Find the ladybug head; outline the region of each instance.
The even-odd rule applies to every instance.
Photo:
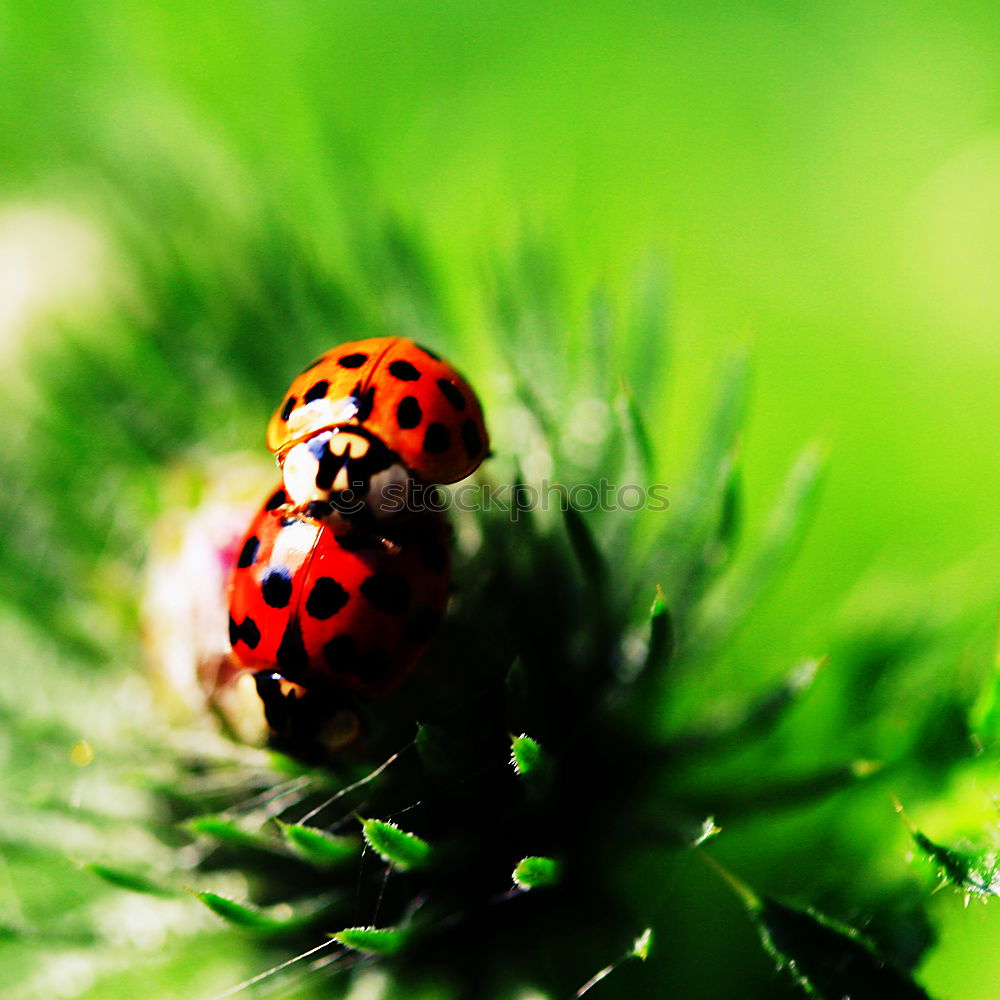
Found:
[[[405,510],[410,488],[410,477],[397,454],[363,427],[349,425],[326,430],[293,446],[282,458],[285,489],[291,506],[321,521],[367,517],[384,518]]]

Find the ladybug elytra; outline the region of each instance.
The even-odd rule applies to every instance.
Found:
[[[439,516],[429,513],[413,515],[392,526],[386,538],[343,524],[339,530],[306,517],[288,517],[282,509],[287,500],[283,489],[276,489],[254,517],[240,547],[229,590],[230,640],[236,667],[253,673],[269,726],[281,736],[317,728],[317,721],[354,696],[366,698],[386,694],[406,677],[439,623],[446,603],[450,564],[449,529]]]
[[[363,508],[378,517],[397,512],[411,478],[429,484],[451,484],[473,473],[487,453],[489,443],[480,405],[470,385],[444,360],[405,338],[385,337],[350,342],[326,352],[297,377],[267,426],[267,443],[281,466],[290,508],[319,517],[324,504],[347,516]]]

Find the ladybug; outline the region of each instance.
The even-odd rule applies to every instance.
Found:
[[[229,634],[235,669],[252,672],[268,724],[279,739],[306,739],[337,711],[351,704],[351,697],[372,698],[386,694],[407,676],[441,620],[447,599],[450,562],[450,528],[437,514],[418,513],[392,526],[391,538],[360,531],[345,521],[338,530],[309,518],[287,515],[285,490],[275,490],[252,520],[240,547],[229,587]]]
[[[367,511],[383,517],[401,510],[413,479],[428,484],[454,483],[472,474],[487,454],[489,443],[480,405],[471,387],[445,360],[405,338],[387,337],[361,340],[340,345],[317,358],[295,380],[267,426],[267,445],[278,459],[292,510],[320,517],[325,504],[344,516]]]

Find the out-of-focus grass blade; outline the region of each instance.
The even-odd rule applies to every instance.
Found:
[[[89,863],[85,867],[106,882],[118,888],[142,894],[168,898],[180,895],[180,890],[169,887],[159,880],[148,875],[129,871],[113,866],[97,863]]]
[[[973,712],[973,727],[981,742],[985,744],[993,743],[1000,739],[1000,624],[998,624],[996,639],[994,646],[993,673],[992,680],[987,686]]]
[[[729,359],[722,374],[710,424],[691,471],[681,489],[673,492],[672,513],[653,545],[649,572],[663,579],[675,614],[686,617],[687,609],[696,603],[718,546],[718,524],[730,521],[730,530],[735,529],[739,520],[726,513],[727,502],[731,505],[738,482],[733,472],[738,436],[745,416],[748,392],[749,366],[748,354],[744,349]]]
[[[765,527],[762,539],[752,557],[719,582],[702,603],[692,637],[692,644],[701,647],[716,643],[740,622],[746,620],[746,612],[772,582],[796,548],[808,527],[816,504],[825,464],[826,449],[814,442],[802,452],[793,464]]]
[[[771,733],[810,688],[817,675],[828,660],[823,657],[806,659],[795,666],[778,686],[752,702],[723,709],[701,726],[670,740],[666,746],[667,756],[699,754],[739,749],[751,741],[765,737]]]
[[[596,542],[590,529],[582,515],[568,500],[564,506],[564,521],[568,537],[577,560],[585,576],[594,590],[599,593],[604,591],[608,574],[606,562]]]
[[[634,455],[634,462],[628,463],[635,466],[643,487],[648,486],[652,479],[655,467],[655,450],[649,435],[642,412],[629,384],[623,378],[620,393],[616,401],[616,409],[626,443],[630,452]]]
[[[693,504],[706,495],[722,459],[733,451],[734,444],[745,420],[749,391],[750,365],[749,352],[745,348],[733,354],[729,359],[721,376],[718,393],[713,407],[711,420],[694,467],[694,488],[690,499]]]
[[[702,780],[691,792],[679,791],[677,801],[692,813],[716,811],[725,823],[731,823],[735,817],[757,815],[784,809],[798,808],[823,799],[884,772],[885,768],[881,762],[859,759],[818,769],[803,775],[781,776],[752,783],[726,784],[713,788]]]
[[[673,622],[662,586],[657,585],[655,597],[650,610],[648,646],[642,670],[643,676],[657,670],[664,671],[669,665],[673,656],[676,639]]]

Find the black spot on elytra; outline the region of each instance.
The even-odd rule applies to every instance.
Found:
[[[375,391],[375,386],[369,386],[362,397],[358,401],[358,407],[356,416],[359,422],[364,422],[370,417],[374,407]]]
[[[389,614],[396,615],[404,613],[409,605],[410,597],[410,586],[403,577],[390,573],[375,573],[369,577],[361,584],[360,591],[367,601],[378,609]]]
[[[411,363],[404,360],[395,360],[388,367],[389,373],[399,380],[402,381],[412,382],[420,379],[422,373],[414,366]]]
[[[427,606],[422,606],[414,609],[408,620],[405,635],[406,640],[422,644],[429,641],[438,629],[442,618],[442,613],[439,609]]]
[[[464,411],[466,404],[466,400],[464,395],[460,389],[452,382],[447,379],[442,378],[437,380],[437,386],[442,394],[456,411]]]
[[[423,443],[423,451],[433,453],[446,451],[449,447],[451,442],[451,435],[449,429],[443,424],[439,422],[433,422],[428,426]]]
[[[310,403],[325,397],[329,389],[330,384],[328,380],[322,380],[315,383],[303,396],[303,403]]]
[[[269,499],[265,506],[265,510],[270,511],[274,510],[284,505],[287,501],[287,497],[283,489],[278,489]]]
[[[305,607],[307,614],[316,619],[323,620],[329,619],[343,608],[349,599],[349,594],[339,583],[330,577],[320,577],[315,583],[307,599]]]
[[[294,617],[288,622],[276,653],[276,661],[284,676],[290,680],[297,680],[301,678],[308,672],[309,660],[305,647],[301,629],[298,619]]]
[[[432,535],[418,535],[415,541],[416,551],[421,562],[430,572],[440,573],[447,567],[448,555],[445,545],[438,539]]]
[[[360,652],[351,636],[345,634],[334,637],[323,646],[324,659],[330,670],[339,675],[349,674],[366,683],[376,683],[385,679],[390,673],[392,666],[392,659],[386,651],[380,650]]]
[[[461,430],[461,435],[464,448],[469,458],[474,458],[482,452],[483,445],[481,436],[475,421],[470,418],[463,423]]]
[[[417,427],[421,421],[423,415],[418,400],[412,396],[406,396],[400,402],[397,407],[397,420],[398,426],[402,429],[411,429]]]
[[[349,355],[343,356],[338,359],[338,365],[343,368],[348,369],[356,369],[361,367],[368,359],[368,355],[363,353],[354,353]]]
[[[440,361],[440,356],[436,353],[426,347],[422,345],[415,345],[420,350],[434,360]]]
[[[326,663],[330,670],[339,673],[353,673],[357,659],[357,652],[353,640],[349,635],[341,634],[334,637],[323,645],[323,655]]]
[[[287,398],[280,412],[280,417],[283,421],[287,421],[290,414],[297,402],[296,397],[292,396]]]
[[[255,561],[259,547],[260,542],[258,536],[250,536],[245,542],[240,553],[237,563],[237,568],[245,568],[251,566]]]
[[[339,547],[345,551],[352,552],[362,551],[376,547],[377,543],[370,536],[363,532],[357,531],[353,531],[342,534],[334,535],[335,540]]]
[[[390,674],[393,664],[393,660],[387,651],[380,649],[373,649],[360,654],[357,659],[354,672],[362,681],[370,683],[378,683],[384,681]]]
[[[261,639],[261,634],[259,628],[251,617],[247,616],[242,623],[237,623],[230,615],[229,622],[229,632],[230,644],[234,647],[238,642],[242,642],[251,649],[256,649]]]
[[[289,573],[282,569],[274,569],[269,572],[263,580],[261,590],[264,602],[273,608],[282,608],[287,607],[292,593],[292,585]]]

